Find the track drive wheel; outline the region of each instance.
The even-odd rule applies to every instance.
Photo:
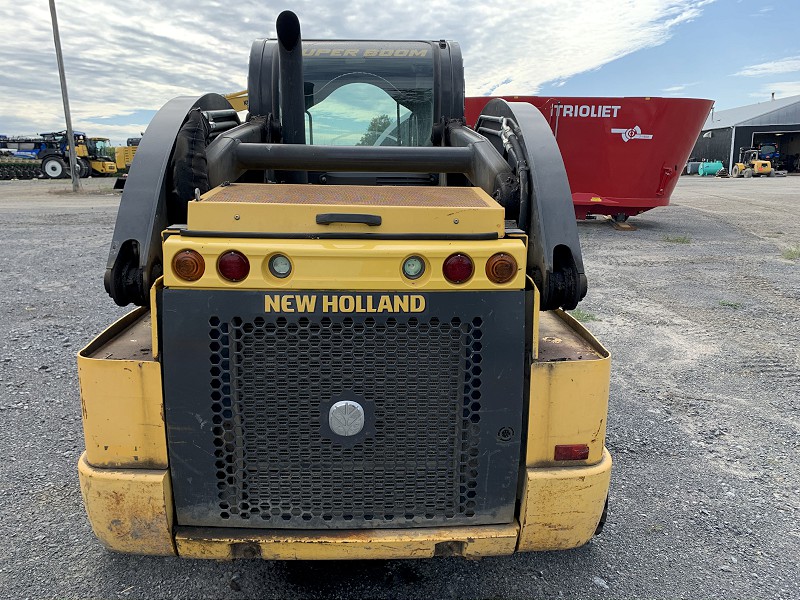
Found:
[[[67,167],[63,160],[59,157],[50,156],[44,159],[42,163],[42,169],[46,176],[51,179],[59,179],[67,176]]]

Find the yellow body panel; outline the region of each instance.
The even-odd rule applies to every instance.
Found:
[[[766,160],[759,160],[761,159],[745,163],[739,162],[735,164],[739,171],[739,176],[748,168],[752,170],[754,174],[760,174],[769,175],[772,170],[771,162]]]
[[[541,469],[528,469],[524,485],[521,508],[521,529],[517,551],[528,551],[556,550],[573,548],[583,545],[591,539],[601,518],[609,487],[612,461],[609,452],[604,449],[601,461],[597,465],[581,467],[557,467]]]
[[[512,554],[516,547],[519,530],[517,523],[504,525],[422,528],[396,530],[250,531],[202,528],[178,528],[175,540],[179,556],[187,558],[227,559],[260,557],[271,560],[319,560],[429,558],[438,555],[457,555],[469,558]]]
[[[240,91],[223,95],[235,111],[246,111],[248,108],[249,99],[248,90]]]
[[[158,295],[164,286],[164,278],[163,275],[156,279],[150,290],[150,301],[151,323],[158,323],[158,303],[157,299]],[[151,353],[154,360],[159,360],[158,327],[151,326]]]
[[[189,201],[187,223],[190,231],[219,231],[235,233],[306,234],[352,233],[361,234],[466,235],[480,233],[502,237],[505,229],[504,209],[480,188],[415,187],[401,186],[338,186],[232,184],[215,188],[202,196],[202,201]],[[378,226],[341,223],[322,225],[316,223],[316,215],[326,213],[367,214],[380,216],[383,222]]]
[[[532,338],[531,342],[532,354],[532,359],[537,360],[539,352],[540,310],[540,293],[530,276],[526,276],[528,284],[528,288],[533,290],[534,295],[533,299],[532,316]]]
[[[124,170],[129,168],[131,164],[138,146],[119,146],[115,148],[115,159],[117,170]]]
[[[176,555],[172,533],[173,519],[171,484],[168,471],[135,469],[118,470],[95,468],[88,463],[84,452],[78,464],[80,485],[85,507],[95,535],[109,549],[120,552],[153,555]]]
[[[167,468],[167,453],[162,394],[162,382],[160,364],[152,360],[150,327],[139,328],[134,334],[130,327],[140,319],[148,317],[146,309],[138,309],[120,319],[78,354],[78,366],[87,461],[95,467],[162,469]],[[112,347],[104,345],[109,341],[126,335],[135,335],[143,339],[128,339],[142,349],[136,360],[115,355]]]
[[[372,291],[496,290],[505,289],[523,289],[525,285],[524,267],[527,252],[524,239],[504,239],[489,241],[322,240],[264,240],[241,238],[227,239],[171,235],[164,242],[164,287],[192,289],[243,289],[342,290],[344,284],[347,290]],[[233,283],[220,277],[215,266],[219,256],[230,250],[237,250],[246,255],[250,262],[250,275],[241,282]],[[198,281],[188,282],[177,277],[172,268],[173,256],[186,249],[194,249],[202,255],[205,262],[205,273]],[[509,282],[501,285],[490,282],[485,271],[487,259],[499,251],[514,255],[518,265],[517,275]],[[445,259],[455,252],[468,254],[474,262],[475,272],[470,280],[461,284],[452,284],[442,276],[442,265]],[[284,279],[275,278],[269,271],[267,260],[276,253],[283,253],[292,261],[292,273]],[[419,279],[409,280],[402,275],[402,262],[411,255],[421,256],[426,262],[425,272]]]
[[[533,362],[531,366],[530,389],[529,425],[526,448],[526,466],[549,466],[554,464],[554,447],[561,444],[586,444],[589,448],[588,460],[582,461],[570,461],[570,464],[594,464],[601,460],[604,448],[610,377],[610,355],[581,324],[561,310],[555,314],[594,348],[595,355],[585,360],[558,360],[550,362]]]
[[[109,160],[90,160],[91,167],[93,171],[102,174],[112,174],[117,172],[117,167],[116,163]]]
[[[768,174],[772,170],[770,161],[760,160],[756,160],[758,161],[753,161],[752,165],[755,172],[762,174]]]

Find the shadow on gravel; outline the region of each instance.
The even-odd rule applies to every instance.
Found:
[[[603,569],[599,563],[600,557],[591,543],[574,551],[536,553],[468,560],[460,558],[437,558],[414,560],[338,561],[291,561],[260,563],[256,561],[237,561],[230,565],[235,571],[230,587],[248,597],[254,593],[261,598],[290,597],[299,598],[332,598],[355,597],[382,598],[487,598],[556,596],[561,591],[570,590],[569,597],[584,589]]]
[[[85,189],[80,192],[76,193],[69,189],[68,188],[52,190],[47,190],[47,193],[60,196],[99,196],[97,195],[107,196],[118,195],[119,193],[114,191],[112,187],[107,188],[91,189]]]
[[[642,220],[638,218],[632,218],[625,222],[633,228],[629,231],[616,229],[612,221],[608,219],[584,220],[580,220],[576,221],[579,231],[584,229],[589,230],[593,230],[606,228],[610,231],[618,232],[621,235],[634,233],[638,230],[659,230],[663,228],[663,224],[659,224],[655,222],[647,220]]]
[[[303,561],[276,563],[285,578],[286,583],[325,596],[355,587],[368,587],[376,591],[388,587],[421,584],[427,577],[417,565],[418,561],[399,561],[379,560],[375,561]]]

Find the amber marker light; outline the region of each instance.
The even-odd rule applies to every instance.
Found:
[[[201,278],[204,273],[205,267],[205,263],[203,258],[196,250],[186,249],[177,253],[172,260],[172,268],[177,277],[186,281],[195,281]]]
[[[506,283],[514,278],[518,270],[517,263],[514,257],[505,253],[497,253],[490,257],[486,264],[486,274],[488,279],[493,282],[499,284]]]
[[[582,444],[571,444],[567,445],[555,445],[554,460],[559,461],[569,461],[584,460],[588,459],[589,453],[589,449],[588,445]]]
[[[248,276],[250,268],[249,260],[240,252],[232,250],[221,255],[217,263],[217,268],[220,275],[224,278],[232,282],[240,282]]]
[[[474,270],[474,265],[472,259],[464,254],[458,253],[450,256],[443,262],[443,273],[446,279],[452,283],[457,284],[464,283],[472,277]]]

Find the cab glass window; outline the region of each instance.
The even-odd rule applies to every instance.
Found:
[[[304,45],[304,62],[306,121],[306,143],[316,145],[379,146],[429,146],[433,122],[433,60],[430,45],[419,42],[312,42]]]

